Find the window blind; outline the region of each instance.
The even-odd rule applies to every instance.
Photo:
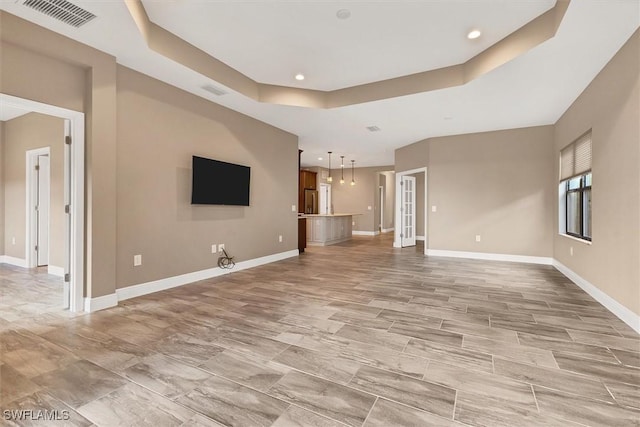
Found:
[[[592,166],[592,144],[591,131],[582,136],[562,150],[561,149],[560,162],[560,182],[570,178],[581,175],[591,170]]]

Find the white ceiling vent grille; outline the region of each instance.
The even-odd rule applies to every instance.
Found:
[[[77,28],[96,18],[94,14],[65,0],[24,0],[23,4],[26,6],[60,21]]]
[[[227,94],[227,92],[222,89],[212,85],[206,85],[201,88],[217,96],[221,96]]]
[[[368,126],[365,128],[371,132],[379,132],[381,129],[377,126]]]

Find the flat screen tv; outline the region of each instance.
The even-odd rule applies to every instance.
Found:
[[[193,178],[192,179],[192,193],[191,204],[196,205],[224,205],[249,206],[250,184],[250,167],[214,160],[196,156],[193,156],[192,161]]]

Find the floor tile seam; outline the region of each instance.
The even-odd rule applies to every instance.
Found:
[[[587,396],[583,396],[568,392],[558,390],[545,386],[533,384],[534,387],[538,387],[553,392],[584,400],[589,402],[607,405],[611,407],[619,408],[625,410],[630,410],[637,413],[640,417],[640,408],[636,408],[622,405],[615,400],[613,401],[605,401],[601,400],[591,397]],[[574,420],[568,420],[575,423],[580,423]]]
[[[612,401],[603,400],[595,397],[582,395],[576,392],[572,392],[555,388],[549,385],[540,384],[535,382],[524,381],[517,379],[498,373],[491,375],[497,375],[498,377],[508,379],[525,385],[532,386],[540,387],[555,391],[561,393],[569,395],[592,400],[604,403],[612,404]],[[589,381],[598,383],[604,387],[608,394],[611,394],[603,381],[598,378],[591,377],[580,375],[584,379]],[[569,371],[564,371],[565,374]],[[574,372],[568,372],[572,374]]]

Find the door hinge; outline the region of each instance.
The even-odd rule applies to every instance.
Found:
[[[66,204],[68,205],[65,205],[64,210],[65,210],[65,214],[69,214],[70,212],[70,205]]]
[[[40,168],[39,165],[35,165],[35,169],[37,172]]]
[[[65,136],[65,144],[70,145],[71,145],[72,141],[72,140],[71,136]]]
[[[65,273],[64,276],[64,282],[70,282],[70,273]]]
[[[400,184],[402,187],[404,185],[404,181],[401,181]]]
[[[35,251],[38,251],[38,245],[35,246]]]
[[[403,238],[404,236],[403,232],[402,234],[401,232],[400,237]]]
[[[38,211],[39,210],[39,206],[37,204],[35,207],[35,211]]]

